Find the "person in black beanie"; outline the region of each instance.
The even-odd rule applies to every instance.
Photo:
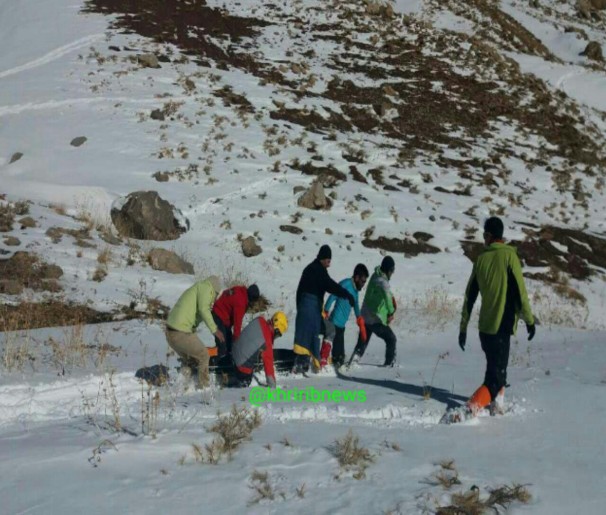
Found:
[[[385,256],[380,266],[376,268],[369,281],[361,312],[366,328],[366,340],[360,335],[353,354],[348,365],[355,361],[359,361],[365,352],[369,341],[373,333],[386,342],[385,360],[383,366],[389,367],[395,365],[397,339],[389,325],[393,319],[396,308],[395,302],[390,289],[389,281],[395,270],[395,262],[391,256]]]
[[[294,348],[295,358],[294,373],[306,373],[309,369],[310,359],[315,372],[320,369],[320,346],[319,337],[322,321],[322,309],[324,302],[324,294],[328,292],[338,297],[347,299],[353,308],[355,301],[352,294],[342,287],[330,277],[327,270],[331,263],[332,257],[332,251],[328,245],[322,245],[316,258],[304,269],[297,288],[296,296],[297,314],[295,324],[295,331]]]

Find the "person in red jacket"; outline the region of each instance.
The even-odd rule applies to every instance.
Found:
[[[257,284],[253,284],[247,287],[245,286],[234,286],[224,291],[215,302],[212,309],[212,316],[219,330],[220,334],[215,336],[215,342],[217,346],[219,358],[231,352],[232,344],[233,340],[238,338],[241,332],[243,318],[250,304],[255,301],[260,297],[260,292]]]
[[[233,364],[235,375],[228,378],[226,386],[246,387],[250,385],[253,375],[254,369],[260,354],[263,362],[267,385],[274,389],[276,385],[273,351],[273,343],[275,339],[283,335],[288,330],[288,321],[286,315],[278,310],[269,321],[262,317],[258,317],[252,320],[242,331],[239,337],[234,340],[232,351]]]

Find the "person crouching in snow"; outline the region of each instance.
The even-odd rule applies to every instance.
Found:
[[[183,293],[169,313],[166,324],[166,336],[169,346],[178,354],[182,365],[181,373],[188,378],[192,373],[192,369],[198,369],[198,386],[203,388],[209,385],[209,355],[206,347],[198,337],[196,331],[202,320],[211,332],[217,337],[222,335],[212,317],[211,309],[214,301],[221,289],[221,280],[214,275],[208,278],[197,282]]]
[[[222,357],[231,352],[232,341],[239,337],[241,331],[243,318],[250,304],[260,298],[260,292],[258,287],[255,283],[248,287],[244,286],[234,286],[224,291],[215,302],[212,311],[213,319],[224,338],[215,338],[215,342],[218,350],[218,356]]]
[[[335,333],[332,350],[332,362],[335,368],[338,368],[344,364],[345,358],[344,338],[345,326],[350,316],[351,308],[347,300],[338,298],[334,295],[330,295],[325,305],[324,309],[327,314],[327,320],[335,325]],[[367,281],[369,274],[367,267],[363,264],[357,264],[353,272],[353,276],[342,280],[339,284],[341,286],[352,294],[355,302],[353,307],[357,323],[363,340],[366,341],[367,337],[364,319],[361,315],[359,305],[359,292],[363,289]],[[328,357],[331,352],[330,344],[325,341],[322,345],[321,352],[321,366],[326,366]],[[334,303],[334,310],[330,311]]]
[[[487,362],[484,383],[472,396],[466,405],[466,415],[474,416],[479,411],[490,404],[492,414],[501,407],[507,380],[507,370],[510,346],[510,338],[516,331],[519,316],[526,322],[529,341],[535,336],[535,322],[530,306],[516,249],[503,242],[504,223],[497,217],[490,217],[484,224],[484,242],[486,247],[475,262],[467,285],[460,324],[459,345],[465,351],[467,327],[473,307],[479,293],[482,298],[479,321],[479,335],[482,349],[485,353]]]
[[[305,373],[309,370],[310,358],[312,362],[314,371],[318,371],[320,367],[320,350],[319,335],[321,331],[323,300],[326,292],[332,293],[338,297],[347,299],[352,308],[355,303],[353,295],[333,280],[329,275],[327,269],[331,265],[332,253],[329,245],[322,245],[315,260],[305,267],[299,282],[296,294],[297,316],[296,314],[294,347],[295,361],[293,373]]]
[[[366,328],[366,336],[361,332],[351,360],[358,361],[363,356],[373,333],[386,342],[385,360],[383,366],[391,366],[395,365],[397,339],[389,325],[393,319],[395,308],[393,297],[390,288],[389,281],[395,270],[395,262],[391,256],[385,256],[380,266],[376,268],[369,281],[361,312]]]
[[[234,386],[245,387],[250,385],[255,367],[260,353],[263,362],[267,385],[273,388],[277,387],[274,368],[273,347],[274,340],[287,332],[288,322],[286,315],[278,310],[269,321],[262,317],[254,318],[242,331],[238,338],[234,340],[232,348],[232,355],[235,372],[235,376],[229,378],[226,386]]]

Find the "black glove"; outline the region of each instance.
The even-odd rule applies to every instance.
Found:
[[[461,349],[461,350],[465,351],[466,339],[466,332],[460,332],[459,335],[458,342]]]
[[[350,305],[353,309],[355,306],[355,300],[352,294],[348,292],[348,296],[347,298]]]
[[[528,333],[528,341],[532,340],[534,337],[536,332],[536,328],[535,324],[529,325],[530,324],[526,324],[527,329]]]

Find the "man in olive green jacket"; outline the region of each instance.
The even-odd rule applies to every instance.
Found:
[[[479,293],[482,297],[479,321],[479,334],[482,348],[485,353],[487,361],[486,371],[483,385],[475,392],[467,404],[468,414],[473,415],[491,403],[491,412],[502,403],[504,388],[507,383],[507,369],[510,346],[510,336],[516,332],[518,317],[522,318],[526,324],[528,332],[528,340],[532,340],[535,334],[535,324],[523,278],[520,261],[515,248],[507,245],[503,241],[503,222],[497,217],[491,217],[485,222],[483,235],[486,247],[475,263],[466,290],[460,325],[459,344],[464,352],[467,327],[473,307]]]
[[[186,375],[191,375],[191,368],[198,368],[198,385],[203,388],[209,385],[209,355],[205,346],[196,334],[196,330],[200,323],[204,322],[212,334],[220,341],[224,341],[224,336],[218,328],[212,317],[212,306],[221,289],[221,280],[215,276],[211,276],[205,280],[197,282],[183,293],[168,315],[166,327],[166,335],[169,346],[178,354],[183,365],[182,372]]]

